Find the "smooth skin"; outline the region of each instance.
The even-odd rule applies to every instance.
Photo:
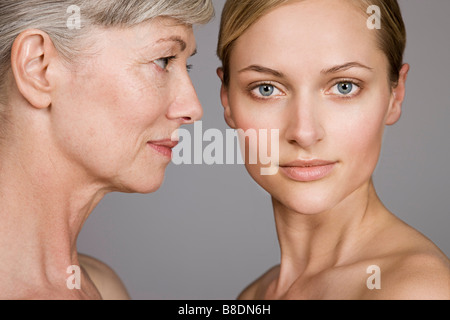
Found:
[[[152,146],[151,142],[170,141],[174,132],[182,125],[192,123],[202,117],[202,110],[186,68],[188,58],[196,51],[196,44],[192,29],[169,18],[158,18],[132,28],[91,30],[87,40],[85,54],[69,65],[59,56],[49,36],[40,30],[26,30],[18,36],[12,48],[12,74],[9,79],[8,101],[10,125],[6,129],[6,138],[0,141],[0,257],[0,299],[127,299],[129,296],[122,282],[112,269],[96,259],[78,254],[76,246],[77,237],[88,216],[106,194],[113,191],[147,193],[157,190],[163,182],[165,170],[171,159]],[[70,275],[65,272],[70,265],[81,266],[81,289],[69,290],[65,283]]]
[[[401,116],[409,65],[405,64],[400,71],[398,85],[392,86],[389,80],[389,63],[383,52],[378,49],[375,31],[366,28],[366,16],[348,0],[318,0],[314,1],[292,1],[269,12],[248,29],[235,43],[230,57],[230,83],[222,86],[221,97],[227,123],[231,128],[250,129],[278,129],[280,138],[279,173],[270,176],[260,174],[261,164],[245,164],[253,179],[271,195],[281,253],[281,262],[251,284],[240,294],[239,299],[450,299],[450,270],[448,258],[426,237],[400,220],[386,208],[378,197],[371,177],[378,162],[385,126],[395,124]],[[281,169],[293,161],[319,159],[335,163],[333,170],[326,177],[313,181],[303,182],[293,179]],[[373,264],[381,269],[381,289],[369,289],[367,281],[371,274],[366,271]],[[219,69],[218,74],[223,81],[223,70]]]

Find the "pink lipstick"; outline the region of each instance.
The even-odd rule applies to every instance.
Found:
[[[296,181],[303,182],[310,182],[319,180],[324,178],[330,174],[333,170],[337,162],[328,161],[322,160],[297,160],[280,166],[281,171],[289,178]]]

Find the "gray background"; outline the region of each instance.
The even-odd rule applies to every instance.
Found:
[[[188,165],[176,166],[172,164],[168,168],[165,183],[159,191],[150,195],[124,194],[116,193],[106,196],[89,218],[79,237],[78,246],[79,251],[93,256],[107,263],[117,272],[127,287],[133,299],[234,299],[245,286],[266,270],[279,262],[279,252],[269,196],[250,178],[243,165]],[[446,255],[450,255],[449,211],[450,197],[450,40],[450,0],[400,0],[408,33],[408,44],[405,59],[412,67],[407,84],[407,96],[401,121],[387,130],[381,158],[374,178],[377,191],[387,207],[405,221],[426,235],[443,250]],[[215,53],[220,15],[224,0],[214,0],[217,12],[215,20],[208,25],[196,29],[199,54],[191,60],[194,65],[192,77],[204,109],[203,130],[210,128],[226,129],[219,97],[219,81],[214,71],[220,65]]]

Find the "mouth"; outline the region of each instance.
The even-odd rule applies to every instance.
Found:
[[[150,141],[146,143],[153,149],[153,150],[167,158],[171,159],[172,157],[172,149],[176,147],[177,146],[179,142],[177,141],[173,141],[170,139],[164,139],[166,140]]]
[[[296,181],[303,182],[311,182],[320,180],[328,176],[332,172],[335,167],[337,163],[336,161],[316,160],[298,160],[279,166],[282,172],[289,178]]]

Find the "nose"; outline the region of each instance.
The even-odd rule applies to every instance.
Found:
[[[322,126],[320,117],[320,113],[318,109],[318,104],[313,101],[315,99],[306,97],[299,98],[292,103],[288,109],[289,110],[288,125],[286,132],[286,137],[290,143],[295,143],[304,149],[308,149],[323,139],[325,134],[324,128]]]
[[[174,97],[170,106],[167,113],[167,117],[170,119],[179,120],[181,124],[190,124],[201,119],[203,115],[203,110],[192,82],[189,76],[186,71],[186,74],[182,75],[177,82],[173,87]]]

